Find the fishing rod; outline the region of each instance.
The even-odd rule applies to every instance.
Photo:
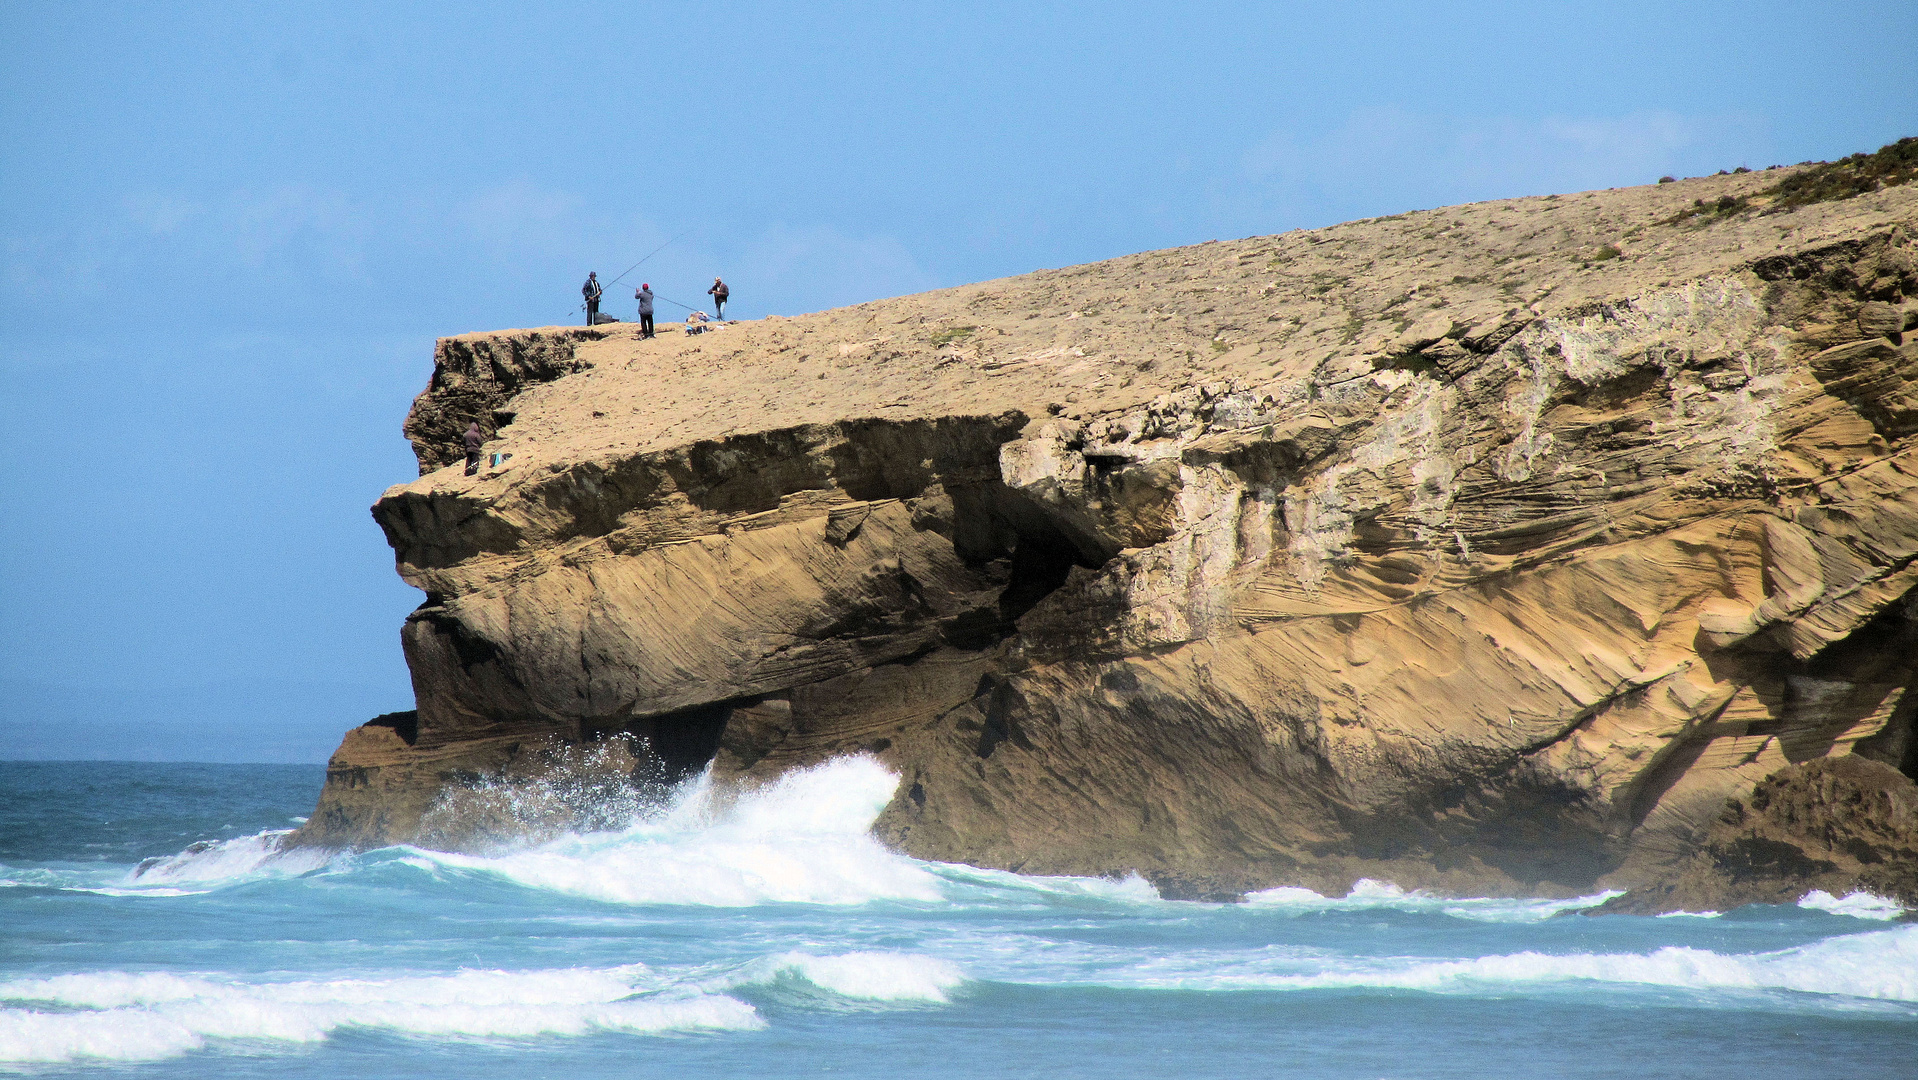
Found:
[[[658,246],[615,278],[609,281],[601,282],[602,293],[609,286],[617,284],[622,279],[665,248],[689,235],[694,229],[688,229]],[[583,302],[570,311],[574,314],[584,311],[585,305]]]
[[[672,304],[690,311],[699,310],[703,311],[703,307],[696,307],[679,302],[655,293],[655,298]]]
[[[689,312],[694,311],[703,311],[704,307],[696,307],[692,305],[688,305],[656,293],[654,294],[655,300],[662,300],[670,304],[683,308]],[[583,304],[574,308],[572,313],[576,314],[583,310]]]
[[[618,276],[605,284],[609,286],[615,284],[643,264],[660,251],[688,235],[695,230],[689,229],[658,246],[637,262],[629,267]]]

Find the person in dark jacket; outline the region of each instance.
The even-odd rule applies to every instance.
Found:
[[[485,439],[476,420],[470,424],[464,435],[464,443],[466,454],[465,474],[471,476],[477,473],[481,457],[481,448]]]
[[[598,320],[598,306],[603,290],[596,277],[596,271],[589,272],[589,276],[582,288],[587,316],[587,325],[591,326],[596,324]]]
[[[729,296],[729,287],[716,275],[714,285],[707,291],[714,297],[716,317],[721,321],[724,319],[723,310]]]
[[[654,338],[654,296],[648,283],[644,283],[636,292],[641,329],[643,338]]]

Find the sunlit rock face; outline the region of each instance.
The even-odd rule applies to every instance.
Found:
[[[1862,881],[1871,864],[1816,855],[1846,849],[1847,798],[1886,836],[1913,836],[1918,706],[1918,192],[1902,187],[1767,215],[1765,173],[1446,209],[1131,257],[822,313],[641,340],[627,327],[514,331],[446,339],[408,424],[423,472],[374,506],[404,578],[427,595],[402,632],[419,711],[348,735],[303,843],[498,842],[502,791],[573,769],[666,782],[710,766],[716,779],[751,784],[844,752],[874,753],[901,777],[878,834],[911,855],[1040,873],[1143,873],[1171,896],[1224,896],[1278,884],[1341,891],[1360,876],[1477,895],[1631,889],[1633,904],[1715,906]],[[466,476],[457,436],[474,419],[491,437],[482,469]],[[1723,195],[1748,199],[1734,215],[1689,212]],[[1879,873],[1872,888],[1908,889],[1911,876]]]

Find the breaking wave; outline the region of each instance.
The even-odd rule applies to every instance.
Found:
[[[1360,879],[1345,897],[1331,898],[1305,888],[1283,887],[1252,893],[1246,897],[1246,904],[1259,908],[1301,912],[1385,909],[1431,914],[1440,914],[1467,920],[1489,922],[1535,922],[1567,912],[1594,907],[1621,893],[1613,891],[1566,899],[1486,898],[1443,898],[1370,879]]]
[[[292,830],[275,829],[226,840],[194,842],[176,855],[146,859],[131,870],[110,866],[0,867],[0,887],[31,887],[123,897],[174,897],[200,894],[218,887],[254,880],[297,877],[324,867],[336,857],[335,853],[313,848],[283,849],[282,841]]]
[[[342,1029],[356,1028],[427,1037],[523,1038],[616,1032],[650,1034],[753,1030],[766,1026],[753,1005],[734,996],[733,992],[800,982],[818,992],[860,1002],[939,1004],[966,979],[958,967],[946,961],[912,954],[870,951],[821,956],[797,951],[775,955],[726,971],[655,970],[642,964],[603,969],[469,970],[452,974],[250,983],[222,976],[103,971],[0,983],[0,1063],[45,1063],[88,1059],[138,1061],[176,1056],[221,1041],[293,1044],[319,1041]]]
[[[112,972],[0,984],[0,1001],[54,1006],[65,1011],[11,1008],[0,1010],[0,1061],[55,1062],[87,1058],[133,1061],[170,1057],[206,1046],[210,1040],[262,1040],[280,1044],[318,1041],[343,1028],[363,1028],[432,1036],[523,1037],[614,1031],[633,1033],[748,1029],[763,1026],[752,1006],[725,995],[695,994],[676,999],[636,998],[645,969],[617,969],[600,971],[472,971],[443,976],[247,984],[219,978]]]
[[[1820,940],[1805,946],[1766,953],[1728,954],[1699,948],[1665,947],[1646,953],[1546,953],[1529,951],[1461,959],[1329,956],[1293,949],[1139,958],[1078,976],[1088,983],[1122,988],[1216,991],[1245,990],[1388,989],[1471,994],[1557,985],[1606,984],[1697,991],[1770,991],[1918,1004],[1918,926]]]
[[[1798,903],[1798,907],[1869,920],[1887,921],[1899,918],[1905,911],[1904,907],[1896,901],[1864,892],[1854,892],[1842,897],[1835,897],[1823,890],[1811,890]]]
[[[269,830],[254,835],[191,845],[176,856],[145,860],[127,877],[127,887],[147,892],[164,886],[207,886],[263,877],[293,877],[321,868],[331,860],[333,853],[313,848],[284,849],[281,842],[293,830]]]
[[[841,998],[869,1002],[946,1004],[952,991],[968,980],[959,965],[931,956],[895,952],[861,951],[822,957],[804,952],[790,952],[763,959],[707,985],[708,989],[734,989],[750,986],[773,986],[796,981]]]
[[[625,828],[570,834],[505,853],[474,856],[405,846],[354,856],[317,848],[284,848],[281,843],[291,830],[275,829],[233,839],[194,843],[176,855],[146,860],[132,870],[25,868],[0,872],[0,885],[23,885],[115,895],[182,896],[253,881],[292,878],[321,871],[348,875],[397,861],[436,873],[450,869],[495,877],[516,885],[613,903],[740,907],[766,903],[857,904],[881,899],[940,901],[942,878],[931,865],[890,852],[870,835],[870,825],[894,793],[898,778],[870,756],[854,756],[791,772],[763,788],[740,793],[721,792],[703,775],[683,786],[668,804],[625,814]]]
[[[870,826],[898,787],[898,777],[870,756],[855,756],[788,773],[766,787],[730,797],[702,778],[661,814],[620,831],[568,836],[531,849],[493,857],[414,850],[410,855],[431,865],[485,872],[525,886],[614,903],[743,907],[766,903],[858,904],[880,899],[940,901],[940,879],[924,864],[887,850],[870,833]]]

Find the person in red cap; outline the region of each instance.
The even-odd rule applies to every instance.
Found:
[[[642,338],[654,338],[654,296],[648,283],[643,283],[636,291]]]

